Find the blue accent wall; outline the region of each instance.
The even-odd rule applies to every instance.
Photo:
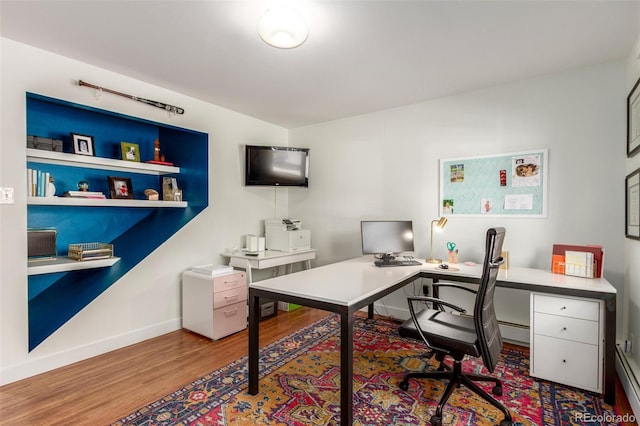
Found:
[[[153,160],[154,140],[159,139],[162,153],[180,169],[180,174],[174,175],[188,204],[187,208],[54,206],[28,205],[28,227],[55,227],[58,232],[57,244],[58,255],[66,256],[69,243],[101,242],[114,244],[114,254],[121,258],[113,267],[28,276],[29,351],[33,349],[107,289],[176,232],[208,206],[208,134],[180,128],[30,93],[27,93],[27,135],[63,139],[64,152],[72,152],[70,133],[93,136],[96,157],[121,159],[120,141],[139,144],[141,161]],[[130,177],[136,199],[144,199],[144,188],[156,189],[162,198],[162,176],[36,163],[28,163],[27,167],[51,173],[55,181],[56,194],[60,196],[66,190],[77,190],[77,181],[84,180],[89,182],[90,190],[103,192],[109,197],[107,176]]]

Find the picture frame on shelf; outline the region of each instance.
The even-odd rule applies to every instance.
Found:
[[[640,152],[640,86],[639,88],[640,78],[639,78],[633,87],[627,98],[627,157],[631,157]]]
[[[75,133],[71,133],[72,147],[73,153],[78,155],[95,156],[94,143],[93,136],[86,135]]]
[[[122,160],[140,162],[140,154],[139,145],[134,143],[124,142],[124,140],[121,144],[121,148]]]
[[[173,177],[163,177],[163,189],[162,187],[163,199],[165,201],[182,201],[182,190],[178,189],[177,179]]]
[[[625,183],[625,235],[627,238],[640,240],[640,167],[633,172],[626,176]]]
[[[130,178],[121,177],[107,176],[108,181],[111,199],[134,199],[132,183]]]

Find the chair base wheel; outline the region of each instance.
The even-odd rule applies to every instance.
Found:
[[[497,396],[502,396],[503,391],[502,388],[501,384],[496,384],[492,389],[492,393]]]
[[[398,385],[400,389],[404,391],[408,391],[409,385],[408,381],[406,379],[402,381]]]
[[[436,416],[435,415],[430,418],[430,424],[433,426],[442,426],[442,417]]]

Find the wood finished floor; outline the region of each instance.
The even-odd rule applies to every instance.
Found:
[[[16,426],[27,425],[47,426],[60,425],[107,425],[145,405],[170,393],[202,376],[247,354],[247,330],[214,342],[209,339],[184,330],[179,330],[162,336],[26,379],[0,387],[0,424]],[[325,316],[326,312],[308,308],[303,308],[288,312],[281,312],[275,317],[261,323],[260,334],[260,346],[265,345]],[[616,387],[616,400],[620,413],[631,413],[631,408],[618,381]]]

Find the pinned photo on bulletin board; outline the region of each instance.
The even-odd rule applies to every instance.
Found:
[[[439,203],[441,216],[448,215],[472,217],[500,216],[538,218],[547,217],[547,187],[548,149],[539,150],[480,156],[466,157],[440,160],[440,192]]]

